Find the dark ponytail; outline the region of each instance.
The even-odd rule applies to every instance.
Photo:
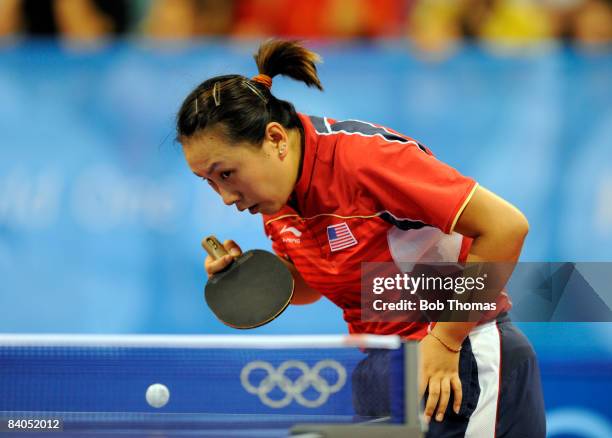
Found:
[[[317,74],[316,63],[321,62],[321,59],[319,55],[305,48],[295,41],[270,40],[260,46],[258,52],[253,56],[257,65],[259,73],[264,74],[272,78],[277,75],[284,75],[303,82],[310,87],[315,87],[322,91],[323,89]]]
[[[256,144],[263,140],[267,123],[277,122],[287,129],[302,128],[292,103],[275,98],[271,93],[270,88],[260,81],[253,80],[240,75],[224,75],[208,79],[195,88],[183,102],[176,118],[177,139],[181,142],[210,127],[220,124],[229,140],[233,142],[240,142],[244,141]],[[305,48],[295,41],[269,40],[261,45],[254,57],[260,74],[272,77],[279,75],[287,76],[322,90],[315,63],[320,62],[320,56]]]

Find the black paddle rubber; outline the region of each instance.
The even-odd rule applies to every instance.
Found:
[[[251,250],[244,253],[232,262],[226,269],[211,276],[208,281],[205,288],[205,300],[217,318],[227,325],[239,329],[249,329],[263,325],[273,320],[283,312],[290,302],[293,294],[294,283],[293,278],[288,269],[277,256],[269,252],[261,250]],[[205,248],[214,259],[226,254],[225,248],[211,235],[205,242]],[[216,245],[216,249],[207,248]]]

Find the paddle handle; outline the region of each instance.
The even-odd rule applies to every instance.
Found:
[[[210,235],[203,240],[202,245],[207,252],[214,261],[222,257],[229,254],[224,247],[214,235]]]

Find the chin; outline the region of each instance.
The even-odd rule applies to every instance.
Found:
[[[281,210],[282,206],[272,205],[266,205],[266,206],[260,209],[259,212],[259,213],[269,215],[274,214]]]

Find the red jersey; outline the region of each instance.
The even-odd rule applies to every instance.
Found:
[[[293,263],[308,285],[321,293],[341,308],[350,333],[395,334],[419,340],[426,334],[427,325],[423,323],[373,322],[361,321],[361,262],[453,262],[465,260],[472,240],[453,231],[456,221],[477,187],[476,182],[436,159],[429,149],[410,138],[382,126],[355,120],[341,121],[299,114],[304,130],[304,146],[301,173],[292,196],[292,202],[273,215],[264,215],[264,227],[275,252]],[[500,313],[510,307],[506,296],[497,308]]]

